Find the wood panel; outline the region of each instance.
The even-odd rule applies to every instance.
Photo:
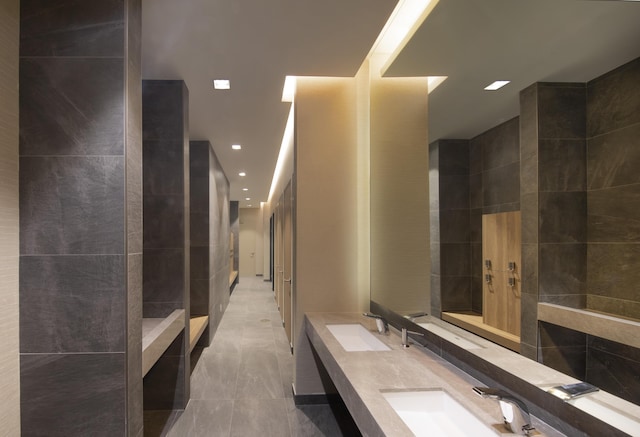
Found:
[[[521,329],[520,323],[521,283],[520,271],[521,261],[521,215],[519,211],[486,215],[483,215],[483,263],[485,279],[483,285],[483,320],[485,324],[518,336]],[[509,262],[515,264],[512,271],[509,267]],[[486,280],[486,275],[490,275],[490,281]],[[508,284],[511,279],[514,285]]]

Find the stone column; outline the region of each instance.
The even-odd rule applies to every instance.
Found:
[[[537,302],[541,301],[574,307],[584,307],[586,299],[586,176],[585,116],[586,92],[585,84],[559,83],[537,83],[523,90],[520,97],[521,115],[520,135],[521,139],[521,185],[523,285],[522,290],[522,338],[521,353],[535,360],[538,355]]]
[[[185,309],[185,329],[177,337],[144,378],[144,409],[150,411],[161,411],[184,410],[189,399],[190,377],[189,344],[190,301],[189,254],[190,249],[189,210],[189,153],[188,130],[188,90],[182,80],[155,81],[145,79],[142,86],[143,120],[143,194],[144,216],[143,257],[143,318],[165,318],[177,309]]]
[[[20,90],[20,294],[21,410],[22,435],[75,436],[142,436],[141,317],[141,237],[142,233],[141,174],[140,44],[141,12],[139,0],[108,2],[72,2],[53,0],[45,5],[38,1],[22,0],[21,5]]]

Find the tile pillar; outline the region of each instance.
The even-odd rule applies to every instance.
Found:
[[[141,13],[140,0],[112,2],[72,2],[53,0],[45,5],[35,0],[22,0],[20,15],[20,349],[22,435],[83,436],[142,436],[141,317],[142,230],[141,169],[140,46]]]
[[[190,286],[191,292],[190,307],[192,316],[209,316],[209,325],[198,344],[205,347],[210,344],[223,313],[229,301],[229,235],[230,231],[229,220],[229,183],[209,141],[191,141],[189,154],[190,162],[190,230],[191,234],[190,271]]]
[[[585,142],[586,94],[585,84],[561,83],[537,83],[523,90],[520,97],[521,113],[520,133],[521,139],[521,185],[523,290],[522,303],[522,354],[531,358],[543,359],[538,353],[537,301],[548,302],[579,308],[584,307],[586,300],[586,219],[587,215],[586,192],[586,146]]]
[[[185,309],[185,328],[144,378],[144,411],[159,411],[184,410],[189,399],[190,376],[189,345],[190,282],[189,177],[188,108],[188,90],[182,80],[159,81],[145,80],[142,85],[143,145],[143,203],[144,207],[143,264],[143,318],[164,318],[177,309]]]
[[[441,318],[441,311],[472,311],[472,283],[470,211],[469,170],[469,140],[439,140],[429,144],[430,232],[431,258],[431,314]]]

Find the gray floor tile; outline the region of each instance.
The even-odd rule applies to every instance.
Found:
[[[234,401],[230,400],[192,400],[189,403],[186,410],[178,420],[168,436],[169,437],[228,437],[230,433],[231,419],[234,405]]]
[[[276,354],[272,351],[255,350],[250,354],[242,354],[242,359],[238,375],[238,380],[236,394],[236,399],[280,399],[284,398],[279,369]]]
[[[209,352],[201,356],[201,362],[199,362],[191,377],[191,399],[234,399],[238,375],[238,370],[240,363],[240,353],[213,353]]]
[[[235,401],[234,409],[231,427],[231,436],[244,437],[250,436],[271,437],[286,437],[291,435],[289,425],[285,402],[283,399],[241,399]]]

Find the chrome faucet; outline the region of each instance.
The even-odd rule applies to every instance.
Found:
[[[381,316],[372,313],[368,313],[366,312],[362,314],[367,317],[369,317],[375,319],[378,332],[381,334],[387,334],[389,331],[388,322]]]
[[[529,436],[531,431],[535,429],[531,424],[529,412],[525,403],[504,390],[494,388],[482,387],[473,387],[474,392],[484,398],[499,400],[499,402],[505,425],[515,434],[525,435]]]
[[[424,336],[424,334],[419,332],[411,331],[406,328],[403,327],[401,333],[401,337],[402,345],[404,348],[408,348],[410,346],[409,342],[409,338],[408,334],[410,333],[411,334]]]

